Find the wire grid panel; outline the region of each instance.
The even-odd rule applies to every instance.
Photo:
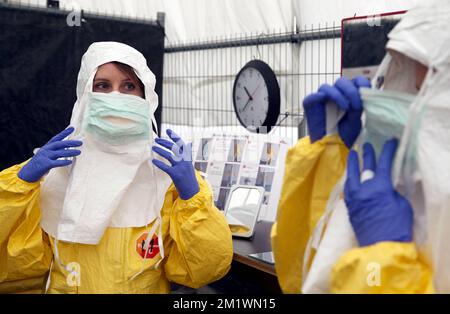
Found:
[[[280,88],[281,104],[280,115],[277,125],[271,133],[277,133],[281,137],[291,138],[295,141],[298,137],[298,126],[303,121],[302,99],[311,92],[316,91],[321,84],[334,82],[340,75],[341,56],[340,39],[327,37],[327,32],[338,29],[333,25],[332,27],[305,28],[298,32],[274,32],[270,34],[245,34],[232,40],[234,46],[222,48],[214,48],[222,43],[231,42],[231,38],[221,38],[211,39],[209,47],[202,49],[197,48],[208,46],[208,42],[190,43],[188,50],[178,51],[172,49],[186,44],[178,44],[166,49],[164,71],[163,93],[164,97],[162,125],[222,128],[228,126],[241,126],[233,109],[232,91],[235,78],[240,69],[249,61],[256,59],[266,62],[275,72]],[[308,40],[265,43],[268,38],[302,38],[302,34],[310,34],[317,30],[325,38],[318,37]],[[246,45],[252,39],[260,44]],[[242,127],[242,133],[248,132]]]

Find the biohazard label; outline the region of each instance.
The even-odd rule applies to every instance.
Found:
[[[137,239],[136,244],[136,250],[139,255],[143,258],[154,258],[159,252],[160,251],[158,243],[158,237],[154,234],[153,237],[149,239],[149,243],[146,245],[145,241],[147,240],[148,233],[144,233]],[[147,248],[147,253],[145,256],[146,250]]]

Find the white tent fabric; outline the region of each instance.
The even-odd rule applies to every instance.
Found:
[[[321,25],[339,23],[344,18],[356,15],[371,15],[408,9],[420,1],[416,0],[245,0],[126,0],[60,0],[60,7],[67,10],[78,9],[112,15],[134,18],[155,19],[157,12],[166,12],[166,24],[167,44],[173,44],[180,41],[203,40],[208,38],[229,36],[235,34],[255,32],[265,32],[282,29],[293,29],[295,20],[301,26],[321,23]],[[45,6],[47,0],[9,0],[9,2]]]
[[[166,12],[166,26],[167,44],[173,44],[180,41],[203,40],[214,37],[220,37],[249,32],[261,32],[276,29],[292,29],[293,19],[291,5],[291,0],[226,0],[126,0],[60,0],[60,8],[68,10],[77,9],[82,9],[88,12],[144,19],[156,19],[157,12]],[[12,0],[9,2],[46,6],[46,0]]]
[[[342,19],[355,16],[377,15],[383,13],[407,10],[421,2],[418,0],[292,0],[293,15],[297,17],[296,18],[298,25],[301,26],[321,23],[321,25],[328,24],[335,22],[339,23]]]

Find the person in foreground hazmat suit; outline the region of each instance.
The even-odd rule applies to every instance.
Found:
[[[50,293],[168,293],[170,289],[169,281],[195,288],[205,285],[224,276],[230,268],[232,257],[232,237],[224,215],[214,206],[210,188],[191,164],[191,149],[171,130],[166,131],[171,140],[156,138],[151,125],[156,126],[154,114],[159,101],[155,92],[155,77],[148,67],[144,56],[132,47],[116,42],[98,42],[92,44],[83,56],[77,84],[77,100],[73,109],[70,127],[54,137],[29,160],[0,172],[0,292],[20,292],[46,290]]]
[[[366,113],[366,138],[374,144],[364,146],[364,166],[360,181],[357,155],[353,151],[349,157],[345,195],[350,221],[360,248],[353,248],[342,255],[332,269],[331,292],[350,293],[450,293],[450,215],[449,211],[450,197],[450,106],[449,102],[450,70],[450,36],[447,30],[450,26],[450,3],[446,1],[435,1],[430,5],[410,10],[390,33],[387,47],[389,54],[382,63],[380,71],[385,73],[378,77],[379,82],[384,80],[383,89],[362,91],[362,96]],[[389,136],[395,136],[401,139],[395,160],[396,141],[387,141],[380,154],[380,143]],[[378,120],[378,130],[370,124]],[[376,153],[380,155],[378,166],[375,162]],[[365,172],[370,174],[362,178]]]
[[[410,184],[412,173],[418,177],[418,171],[411,172],[416,166],[410,152],[416,149],[422,154],[421,172],[432,173],[431,169],[435,167],[434,175],[441,178],[435,182],[427,182],[442,192],[439,198],[441,207],[450,193],[443,182],[450,172],[440,172],[444,159],[426,148],[433,133],[438,152],[448,152],[448,136],[438,136],[438,131],[447,135],[450,125],[440,122],[437,129],[433,124],[449,116],[449,112],[445,105],[448,100],[448,95],[444,97],[450,83],[448,76],[448,35],[443,30],[449,26],[449,3],[435,1],[441,5],[414,8],[409,11],[389,35],[388,54],[381,66],[386,71],[374,81],[384,86],[384,94],[379,94],[377,90],[365,88],[355,91],[347,79],[340,78],[332,89],[329,85],[322,86],[318,92],[305,98],[304,105],[310,137],[301,140],[288,156],[283,191],[289,192],[281,195],[277,220],[272,231],[272,241],[279,282],[285,292],[352,292],[356,293],[381,292],[433,292],[430,267],[419,256],[416,246],[429,242],[424,235],[425,224],[423,198],[414,199],[419,193],[413,189],[418,184]],[[356,152],[349,156],[349,178],[342,194],[335,187],[344,172],[348,151],[342,149],[338,155],[334,146],[343,147],[335,135],[329,135],[337,116],[337,133],[348,148],[352,146],[361,130],[360,118],[354,110],[355,123],[348,123],[351,111],[346,108],[358,108],[361,104],[366,116],[363,139],[373,144],[364,145],[364,170],[361,176],[363,183],[349,188],[359,177]],[[335,229],[321,219],[329,198],[339,199],[345,194],[344,212],[340,212],[342,219],[334,218]],[[402,139],[396,165],[398,181],[404,183],[395,185],[402,192],[409,190],[405,198],[395,190],[390,178],[390,171],[397,145],[395,140],[387,141],[393,137]],[[423,140],[418,146],[418,134],[414,132],[418,118],[431,103],[427,124],[421,123]],[[381,282],[374,282],[370,280],[374,264],[381,270]],[[363,83],[360,77],[352,81],[356,87],[369,87],[368,82]],[[341,119],[332,109],[336,106],[345,113]],[[377,169],[375,151],[380,157]],[[344,140],[348,134],[355,134],[349,137],[352,141]],[[412,209],[414,213],[414,233],[412,223]],[[444,114],[441,118],[436,114],[439,110]],[[386,141],[385,151],[381,154],[381,149]],[[351,132],[346,132],[345,126],[350,126]],[[424,244],[424,252],[431,249]],[[321,239],[327,239],[328,243],[322,244]],[[334,158],[327,157],[334,151]],[[289,230],[282,230],[280,223]],[[361,248],[350,249],[360,244]],[[413,235],[416,245],[411,242]],[[429,165],[432,159],[435,165]],[[440,245],[445,243],[441,238]]]

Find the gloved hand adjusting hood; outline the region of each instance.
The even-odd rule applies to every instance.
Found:
[[[130,46],[115,42],[98,42],[92,44],[83,56],[78,77],[77,92],[77,100],[73,109],[70,125],[76,129],[69,139],[83,139],[83,148],[71,167],[60,169],[53,169],[45,179],[41,188],[42,228],[57,240],[97,245],[107,227],[125,228],[146,226],[159,217],[165,194],[171,182],[169,177],[152,164],[151,160],[156,157],[151,150],[155,136],[151,126],[154,121],[154,113],[158,104],[158,98],[154,90],[155,84],[155,77],[148,67],[143,55]],[[93,80],[99,66],[114,61],[131,66],[144,85],[145,99],[144,104],[148,104],[149,108],[148,116],[149,138],[127,142],[122,145],[113,145],[97,140],[88,131],[83,123],[92,98]],[[124,101],[130,97],[124,95]]]

